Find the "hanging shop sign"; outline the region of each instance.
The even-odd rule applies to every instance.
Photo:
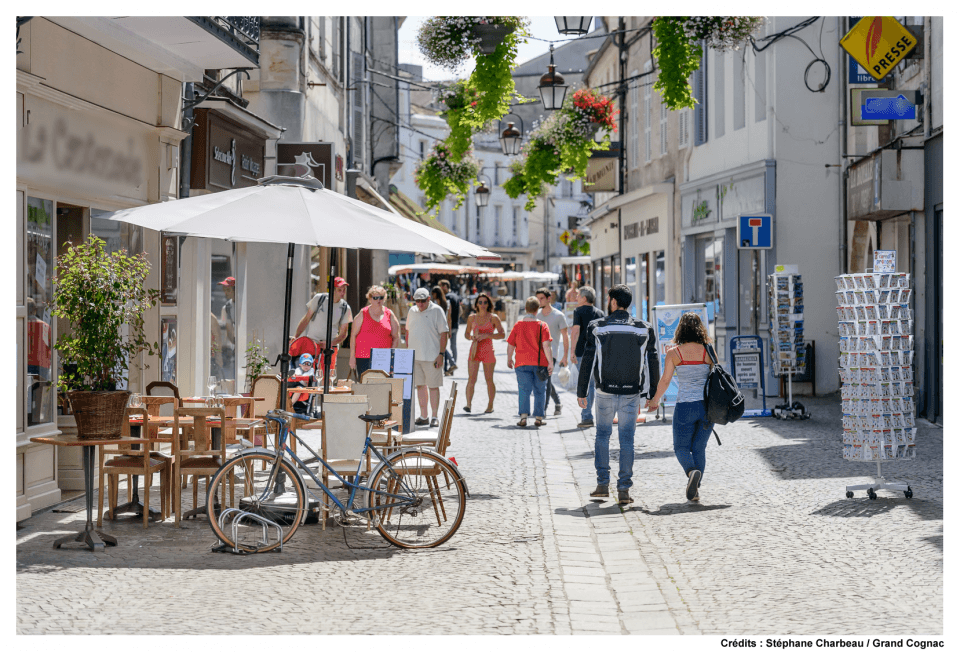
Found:
[[[900,24],[894,17],[887,16],[877,17],[867,16],[857,22],[840,41],[840,45],[876,80],[881,80],[917,46],[917,40],[911,32]]]
[[[619,159],[618,148],[612,146],[610,150],[599,150],[592,153],[587,165],[583,186],[585,193],[608,192],[616,191],[617,179],[617,166]]]
[[[333,179],[335,164],[334,148],[333,143],[301,142],[293,143],[277,143],[277,174],[285,176],[301,176],[308,174],[321,181],[325,188],[333,190]],[[343,177],[341,168],[340,177]]]
[[[924,207],[924,193],[923,150],[899,150],[885,149],[860,160],[849,168],[847,195],[848,220],[880,220],[912,211],[922,211]]]
[[[263,175],[265,152],[265,139],[238,123],[226,118],[213,109],[195,109],[196,123],[193,133],[194,140],[191,173],[191,188],[218,191],[254,186]]]

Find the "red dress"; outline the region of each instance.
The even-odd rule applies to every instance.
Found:
[[[495,363],[495,355],[492,342],[492,339],[484,339],[475,342],[475,349],[474,354],[471,360],[486,363]],[[493,334],[495,330],[494,322],[491,316],[485,326],[475,326],[474,332],[481,334]]]

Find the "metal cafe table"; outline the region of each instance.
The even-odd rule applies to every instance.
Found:
[[[87,518],[84,530],[78,533],[57,539],[54,543],[53,548],[60,548],[64,543],[75,542],[81,542],[87,545],[92,551],[102,551],[105,545],[117,546],[117,538],[95,529],[92,518],[94,469],[96,450],[98,446],[122,443],[141,444],[146,443],[143,439],[135,437],[103,438],[95,439],[80,439],[74,435],[62,435],[58,436],[36,437],[30,439],[31,442],[59,446],[83,446],[83,464],[86,510]]]

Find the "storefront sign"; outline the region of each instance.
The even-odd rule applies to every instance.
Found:
[[[26,96],[27,124],[17,133],[17,176],[34,185],[48,187],[85,196],[99,196],[124,197],[143,201],[147,200],[147,149],[144,134],[129,126],[126,121],[104,119],[81,111],[71,110],[31,96]]]
[[[191,188],[217,191],[243,187],[254,186],[263,173],[265,150],[265,139],[248,129],[211,109],[196,109],[197,119],[195,130],[191,175]]]
[[[279,175],[292,176],[301,176],[308,174],[321,181],[326,189],[333,189],[334,159],[333,143],[300,142],[302,143],[277,143],[277,170]]]
[[[841,40],[840,45],[875,79],[879,81],[887,75],[917,44],[916,38],[892,16],[867,16],[857,22]]]
[[[177,305],[178,256],[178,236],[163,236],[161,242],[161,302],[165,305]]]

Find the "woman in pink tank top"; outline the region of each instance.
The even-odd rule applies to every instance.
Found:
[[[354,320],[351,332],[350,355],[350,367],[355,370],[358,378],[371,367],[371,348],[397,348],[400,343],[400,334],[399,321],[390,309],[384,307],[386,292],[382,286],[374,285],[367,292],[368,306],[363,308]]]

